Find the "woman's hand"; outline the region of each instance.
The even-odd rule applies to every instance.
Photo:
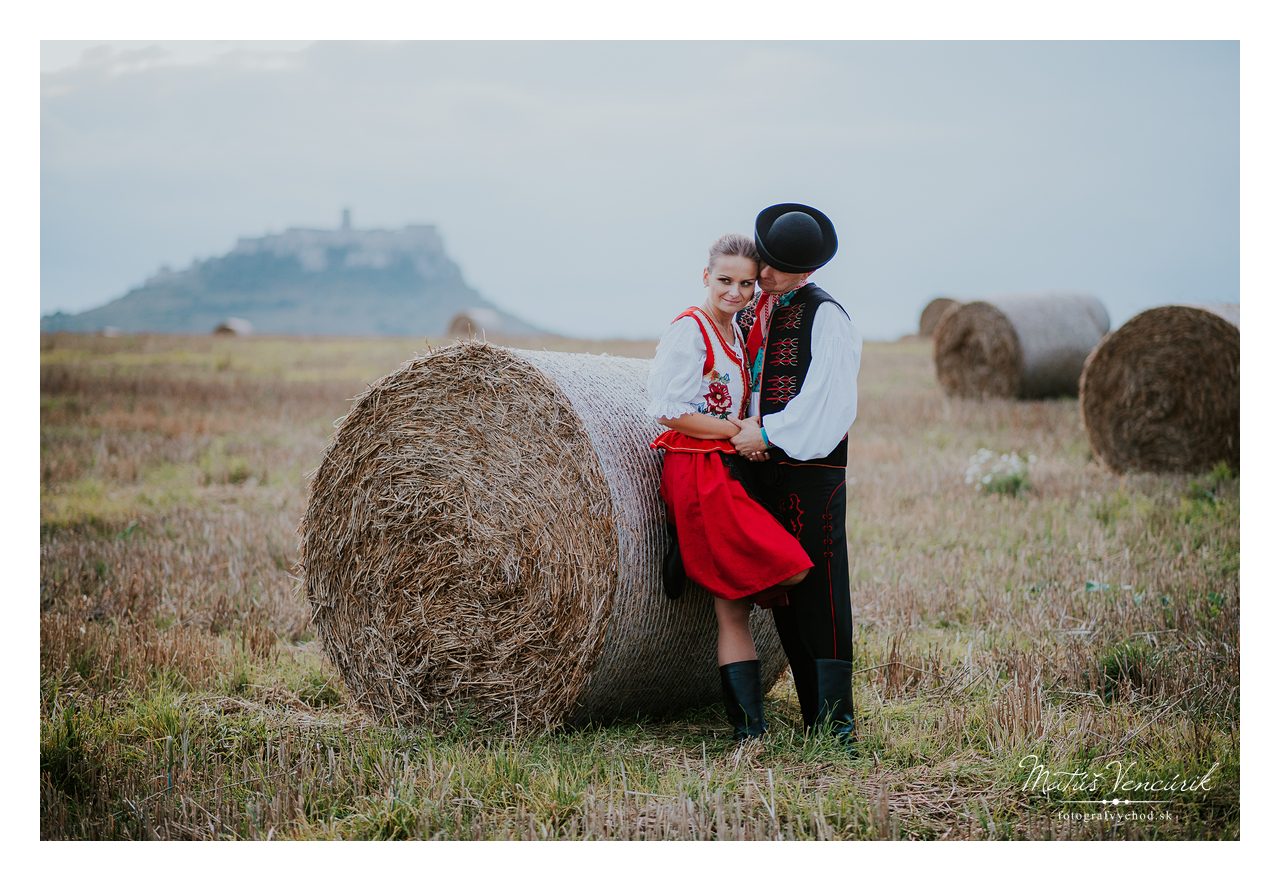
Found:
[[[761,431],[759,417],[750,417],[744,420],[739,420],[729,416],[729,420],[740,430],[730,438],[739,454],[753,461],[764,461],[770,459]]]

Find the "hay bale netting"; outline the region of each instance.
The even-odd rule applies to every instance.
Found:
[[[408,362],[357,398],[322,457],[301,527],[304,586],[322,644],[360,705],[376,713],[414,722],[468,708],[482,718],[549,725],[672,712],[720,700],[715,619],[710,596],[695,588],[673,603],[662,592],[659,561],[665,546],[664,515],[658,493],[662,457],[648,446],[660,429],[646,414],[648,360],[508,349],[464,341]],[[766,690],[775,683],[787,664],[770,617],[755,609],[752,622]]]
[[[934,361],[937,380],[948,395],[966,397],[1037,398],[1076,394],[1085,359],[1109,329],[1109,317],[1103,303],[1089,294],[1047,293],[1030,295],[1004,295],[966,303],[956,303],[947,309],[934,332]]]
[[[1092,451],[1113,471],[1202,471],[1225,459],[1235,470],[1239,468],[1239,306],[1229,303],[1224,306],[1162,306],[1139,313],[1102,341],[1086,362],[1080,381],[1081,410]]]
[[[918,332],[921,337],[931,338],[939,321],[948,308],[958,301],[951,298],[939,297],[932,300],[925,306],[920,315]]]

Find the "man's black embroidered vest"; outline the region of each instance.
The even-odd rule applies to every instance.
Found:
[[[812,330],[819,304],[830,301],[845,312],[838,302],[815,284],[809,283],[795,291],[788,306],[774,306],[765,351],[760,388],[760,416],[780,412],[802,387],[812,358]],[[775,462],[843,467],[847,464],[847,434],[829,455],[821,459],[797,460],[776,447],[770,449],[770,459]],[[746,337],[755,318],[755,304],[758,300],[738,313],[737,319]]]

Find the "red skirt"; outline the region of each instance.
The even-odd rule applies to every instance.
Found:
[[[668,520],[675,525],[686,575],[713,595],[727,599],[748,598],[763,608],[787,604],[787,588],[778,584],[814,565],[798,541],[734,479],[721,459],[720,442],[695,440],[671,431],[654,442],[655,447],[666,449],[660,493],[666,505]],[[672,450],[671,445],[687,449],[706,444],[707,452]],[[670,446],[664,442],[667,434],[675,435]]]

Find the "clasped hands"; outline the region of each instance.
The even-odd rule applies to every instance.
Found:
[[[762,432],[759,417],[739,419],[727,415],[723,418],[705,413],[695,412],[676,417],[662,417],[657,420],[660,424],[694,438],[705,439],[727,439],[734,445],[736,453],[753,461],[764,461],[770,458]],[[730,423],[734,430],[733,434],[728,433]]]
[[[762,434],[759,416],[740,420],[729,415],[727,420],[739,428],[739,432],[729,439],[739,454],[753,461],[762,461],[769,459],[768,448]]]

